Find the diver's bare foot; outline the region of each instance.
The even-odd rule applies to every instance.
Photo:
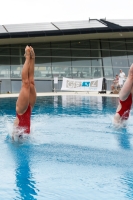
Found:
[[[30,45],[30,51],[31,59],[35,59],[35,54],[34,50]]]
[[[128,74],[128,78],[132,79],[133,81],[133,64],[132,64],[129,70]]]
[[[25,53],[24,56],[26,59],[30,59],[30,47],[27,45],[25,49]]]

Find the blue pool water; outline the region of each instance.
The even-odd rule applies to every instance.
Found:
[[[14,143],[11,139],[12,125],[15,118],[15,106],[16,98],[0,99],[0,178],[1,182],[0,187],[0,200],[16,200],[20,199],[29,200],[102,200],[126,200],[133,199],[133,114],[132,112],[126,128],[117,129],[112,126],[112,119],[118,103],[118,98],[97,97],[79,96],[66,96],[56,97],[38,97],[32,114],[31,121],[32,125],[30,138],[22,143]]]

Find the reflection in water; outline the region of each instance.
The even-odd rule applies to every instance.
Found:
[[[62,106],[64,107],[68,107],[73,105],[80,106],[82,105],[82,98],[84,97],[80,96],[75,96],[77,95],[69,96],[65,96],[65,95],[61,97],[62,99]]]
[[[62,96],[62,106],[64,107],[68,107],[73,105],[76,106],[83,108],[83,106],[86,106],[87,105],[91,107],[92,106],[97,106],[95,107],[101,110],[102,110],[102,96],[95,96],[97,97],[91,96],[79,96],[81,95],[77,96],[76,95],[70,96],[64,96],[66,95]]]
[[[120,144],[121,148],[126,149],[130,149],[131,148],[130,145],[130,137],[129,133],[128,133],[126,128],[123,128],[124,130],[119,131],[118,136],[119,146]]]
[[[58,106],[58,96],[54,96],[54,107],[57,108]]]
[[[21,145],[17,144],[17,145],[14,144],[12,149],[12,153],[14,157],[16,165],[15,173],[16,179],[16,183],[17,189],[16,194],[17,192],[17,198],[20,199],[35,200],[37,195],[35,184],[37,183],[34,180],[34,178],[30,168],[30,159],[31,153],[28,145]]]

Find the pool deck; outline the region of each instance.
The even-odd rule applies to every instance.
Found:
[[[77,95],[82,96],[98,96],[113,97],[117,97],[120,95],[118,94],[110,94],[110,91],[107,91],[106,94],[100,94],[97,92],[51,92],[41,93],[37,93],[37,96],[61,96],[66,95],[70,96],[68,95],[72,95],[79,96]],[[15,94],[0,94],[0,98],[7,98],[14,97],[18,97],[19,94],[17,93]]]

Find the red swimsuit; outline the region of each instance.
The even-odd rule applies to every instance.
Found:
[[[132,94],[130,93],[127,99],[124,101],[119,100],[121,105],[121,110],[117,112],[120,116],[122,119],[127,120],[129,116],[132,103]]]
[[[21,115],[17,114],[17,116],[19,120],[18,128],[19,127],[24,128],[24,133],[25,133],[29,134],[30,132],[30,122],[31,110],[31,106],[29,105],[25,113]]]

